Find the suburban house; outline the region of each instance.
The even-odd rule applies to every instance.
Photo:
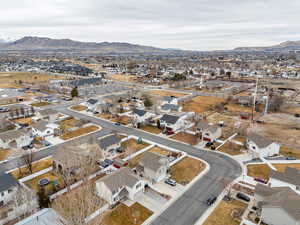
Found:
[[[26,146],[30,145],[33,139],[30,133],[25,129],[21,129],[19,130],[13,130],[1,133],[0,134],[0,147],[6,149],[12,148],[15,149],[19,149],[25,146]]]
[[[111,134],[113,135],[109,135],[97,140],[98,141],[96,141],[99,146],[103,152],[105,157],[107,157],[111,156],[113,152],[117,149],[121,147],[121,138],[120,138],[115,134]]]
[[[162,100],[161,106],[162,105],[168,104],[177,105],[178,103],[178,98],[177,98],[174,96],[164,96]]]
[[[177,104],[170,104],[166,103],[168,104],[161,105],[160,110],[161,111],[165,113],[176,112],[181,112],[182,108],[183,107]]]
[[[164,114],[160,119],[160,124],[167,129],[175,132],[176,131],[181,129],[185,127],[185,123],[186,117],[185,115],[181,116],[177,116],[168,114]]]
[[[17,180],[10,174],[9,174],[4,173],[0,174],[0,207],[1,207],[9,203],[13,198],[17,191],[19,185]]]
[[[151,119],[154,115],[153,113],[148,112],[144,110],[137,109],[133,109],[132,111],[134,119],[137,122],[135,123],[140,123],[142,124],[146,122],[146,121]]]
[[[300,194],[300,170],[295,168],[290,167],[286,167],[285,171],[284,172],[274,171],[276,170],[271,170],[270,175],[269,183],[271,186],[272,187],[283,187],[287,186],[296,191]]]
[[[93,98],[89,99],[84,103],[83,104],[87,107],[89,111],[95,111],[99,105],[104,104],[104,102],[100,100],[96,99],[91,99]]]
[[[15,224],[16,225],[63,225],[67,224],[64,218],[59,215],[54,209],[50,208],[45,208],[41,210],[26,218]]]
[[[145,178],[149,180],[153,183],[155,183],[159,182],[164,179],[168,176],[169,166],[169,162],[167,157],[157,153],[149,152],[145,152],[139,162],[139,163],[135,169],[136,173],[140,176]]]
[[[14,124],[10,121],[6,119],[2,118],[0,118],[0,132],[3,132],[14,129],[15,128]]]
[[[113,205],[124,199],[129,199],[133,201],[144,192],[145,182],[141,179],[136,176],[128,167],[124,167],[111,174],[104,177],[96,181],[96,189],[97,195],[107,201],[111,205]]]
[[[279,144],[268,139],[255,133],[250,133],[248,136],[246,145],[247,145],[250,156],[254,159],[257,158],[261,158],[273,156],[279,154],[280,146]]]
[[[210,142],[214,141],[222,136],[222,129],[220,126],[208,123],[208,122],[203,121],[199,121],[196,126],[196,132],[201,134],[202,138],[202,140]]]
[[[300,195],[288,187],[280,187],[276,188],[270,187],[266,185],[261,184],[257,184],[255,188],[255,196],[254,196],[256,204],[261,211],[261,221],[267,224],[278,225],[300,225],[300,214],[299,210],[300,202]]]
[[[46,120],[50,123],[52,123],[56,121],[58,117],[59,113],[55,110],[51,109],[43,109],[45,110],[41,110],[37,112],[35,117],[33,118],[36,120]]]
[[[51,123],[46,122],[48,121],[41,120],[31,126],[32,128],[32,134],[35,136],[44,137],[54,135],[56,129],[60,128],[59,127],[57,124]]]

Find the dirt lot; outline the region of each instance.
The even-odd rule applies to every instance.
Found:
[[[172,91],[160,90],[154,90],[150,91],[151,96],[152,95],[159,96],[173,96],[179,98],[187,95],[187,94],[179,92]]]
[[[199,114],[212,110],[214,106],[225,101],[224,99],[215,97],[205,96],[198,96],[189,101],[183,103],[183,111],[189,112],[192,111]]]
[[[51,75],[43,74],[39,74],[24,72],[0,72],[0,88],[17,88],[22,87],[22,84],[19,84],[19,81],[21,81],[21,83],[30,83],[34,84],[36,83],[48,81],[51,79],[64,79],[64,77],[63,76]]]
[[[241,202],[236,200],[233,200],[229,202],[225,201],[221,201],[220,203],[212,213],[207,219],[204,223],[203,225],[239,225],[241,221],[237,221],[232,218],[231,213],[234,211],[238,211],[243,212],[246,210],[247,206],[247,204]]]
[[[173,139],[184,142],[191,145],[196,145],[199,141],[199,139],[195,135],[188,133],[182,132],[180,132],[170,138]]]
[[[34,103],[30,104],[31,106],[38,107],[47,106],[51,104],[47,102],[36,102],[38,103]]]
[[[153,214],[153,212],[139,204],[140,203],[136,203],[129,207],[123,204],[118,205],[116,208],[110,211],[104,216],[103,221],[104,222],[100,224],[107,225],[140,225],[148,218]]]
[[[248,172],[248,176],[257,177],[262,178],[268,180],[269,178],[270,172],[271,170],[267,165],[263,164],[258,164],[256,165],[249,165],[247,166]],[[300,164],[273,164],[274,167],[279,171],[284,171],[286,167],[291,167],[295,168],[300,169]]]
[[[32,166],[33,173],[35,173],[41,170],[51,167],[53,163],[53,159],[51,158],[47,158],[33,163]],[[26,176],[30,175],[30,172],[27,167],[22,167],[21,169],[17,169],[11,172],[11,173],[15,178],[20,179]]]
[[[226,153],[230,155],[238,155],[242,153],[241,151],[242,147],[243,146],[227,141],[229,142],[227,142],[222,146],[218,149],[220,151]]]
[[[76,106],[72,106],[71,109],[74,110],[79,111],[83,111],[87,109],[87,107],[82,105],[74,105]]]
[[[162,132],[161,129],[160,129],[155,126],[150,125],[147,125],[143,126],[139,129],[141,129],[148,132],[155,134],[158,134]]]
[[[109,78],[111,78],[113,80],[124,82],[134,82],[136,77],[137,76],[131,75],[115,74],[114,75],[110,75]]]
[[[243,113],[252,113],[252,108],[250,107],[245,106],[237,104],[228,104],[224,106],[227,108],[227,111],[231,112],[235,115],[240,115],[241,111]]]
[[[93,132],[99,129],[97,126],[91,125],[86,127],[85,127],[77,129],[77,130],[69,132],[59,137],[62,138],[60,139],[66,140],[76,137],[86,134]]]
[[[285,109],[284,108],[284,112],[291,114],[294,114],[292,115],[296,114],[300,114],[300,107],[290,107]]]
[[[177,163],[172,166],[170,170],[171,170],[170,175],[171,173],[171,178],[175,180],[179,183],[183,185],[185,185],[192,181],[193,179],[205,169],[205,165],[200,161],[196,159],[189,157],[185,157]]]
[[[285,125],[293,126],[295,124],[300,124],[300,118],[297,118],[293,115],[282,113],[274,113],[265,115],[260,119],[262,120],[266,123],[270,124]]]

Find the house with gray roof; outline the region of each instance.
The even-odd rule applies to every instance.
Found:
[[[0,175],[0,207],[5,205],[9,203],[13,198],[17,191],[18,186],[19,184],[17,180],[10,174],[3,173],[1,174]]]
[[[200,134],[201,134],[202,140],[205,141],[211,142],[214,141],[222,136],[222,129],[220,126],[206,122],[207,121],[199,121],[196,125],[196,132]]]
[[[178,116],[169,114],[165,114],[160,118],[160,122],[161,126],[166,128],[166,129],[174,131],[174,132],[179,130],[185,127],[186,123],[187,116],[185,115]]]
[[[287,224],[292,225],[300,225],[300,212],[299,208],[300,204],[300,195],[290,188],[288,187],[279,187],[275,188],[260,184],[257,184],[255,188],[255,196],[254,194],[255,203],[260,210],[261,216],[261,221],[266,224],[279,225],[283,225]]]
[[[132,113],[134,118],[136,122],[136,123],[140,123],[143,124],[150,120],[151,120],[151,119],[154,115],[154,114],[147,111],[135,108],[135,109],[132,110]]]
[[[248,135],[246,144],[248,149],[248,152],[253,159],[257,158],[261,158],[273,156],[279,154],[280,149],[280,145],[279,144],[260,135],[252,132]]]
[[[289,187],[294,190],[300,194],[300,170],[295,168],[290,167],[286,167],[285,171],[283,172],[272,170],[271,169],[269,183],[272,187],[285,187],[285,186]]]
[[[129,199],[134,201],[144,192],[145,182],[133,173],[130,168],[124,167],[111,174],[104,177],[96,181],[96,191],[97,195],[107,201],[111,205],[115,204],[122,200]]]
[[[41,120],[31,125],[32,130],[32,134],[35,136],[44,137],[53,135],[55,131],[55,129],[57,129],[60,127],[56,124],[52,123],[48,123],[47,121]]]
[[[105,157],[108,157],[112,155],[115,150],[121,147],[121,138],[117,136],[119,135],[113,134],[106,136],[101,138],[96,141],[99,146],[102,150],[104,154]]]
[[[178,104],[178,98],[174,96],[164,96],[162,100],[162,104],[161,105],[167,104],[171,104],[176,105]]]
[[[49,108],[50,109],[44,109],[37,112],[35,117],[33,118],[36,120],[45,120],[49,122],[50,123],[51,123],[55,122],[58,118],[59,112],[53,109]]]
[[[145,178],[149,180],[153,183],[155,183],[159,182],[164,179],[168,176],[169,166],[169,162],[167,157],[155,152],[145,152],[139,162],[136,168],[135,169],[136,171],[140,176]]]
[[[181,112],[182,108],[183,107],[177,104],[170,104],[169,103],[161,105],[160,110],[165,113],[176,112]]]
[[[21,129],[19,130],[13,130],[1,133],[0,134],[0,148],[7,149],[19,149],[25,146],[27,146],[31,143],[33,139],[30,133],[25,129]]]

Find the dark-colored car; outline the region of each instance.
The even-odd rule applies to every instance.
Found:
[[[114,161],[107,159],[105,159],[105,160],[99,163],[99,164],[102,168],[106,168],[114,163],[112,162]]]
[[[209,206],[213,204],[214,204],[217,199],[217,197],[215,196],[211,196],[213,197],[208,198],[206,202],[207,205]]]
[[[165,180],[165,183],[172,186],[176,186],[176,184],[177,184],[175,180],[170,179],[166,179],[168,180]]]
[[[115,123],[114,124],[114,125],[119,126],[121,126],[121,123],[117,122]]]
[[[244,194],[239,192],[239,194],[238,192],[236,197],[247,202],[251,201],[250,200],[250,196],[249,198],[248,196]]]
[[[255,181],[266,184],[268,183],[268,181],[264,179],[260,178],[254,178]]]
[[[212,145],[215,143],[212,142],[207,142],[205,146],[208,147],[214,146]]]
[[[290,157],[286,157],[286,160],[296,160],[298,158],[294,157],[288,156]]]

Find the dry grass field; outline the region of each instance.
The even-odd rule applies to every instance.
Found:
[[[187,95],[184,93],[177,92],[173,91],[159,90],[153,90],[149,92],[151,93],[149,94],[162,97],[163,96],[173,96],[179,98]]]
[[[30,104],[32,106],[37,107],[41,107],[51,105],[50,103],[46,102],[39,102]]]
[[[10,155],[11,155],[12,151],[8,149],[4,149],[0,148],[0,161],[6,160]]]
[[[241,151],[242,147],[243,146],[230,142],[226,142],[225,144],[218,149],[220,151],[226,153],[230,155],[238,155],[242,153]]]
[[[188,133],[182,132],[180,132],[170,138],[173,139],[184,142],[185,143],[192,145],[196,145],[199,141],[199,139],[195,135]]]
[[[183,103],[183,111],[189,112],[191,111],[200,114],[213,109],[213,107],[220,103],[225,102],[225,100],[221,98],[206,96],[198,96],[189,101]]]
[[[87,109],[87,107],[82,105],[74,105],[76,106],[72,106],[71,109],[77,111],[83,111]]]
[[[136,76],[131,75],[115,74],[114,75],[110,75],[109,78],[111,78],[113,80],[124,82],[134,82],[136,77]]]

